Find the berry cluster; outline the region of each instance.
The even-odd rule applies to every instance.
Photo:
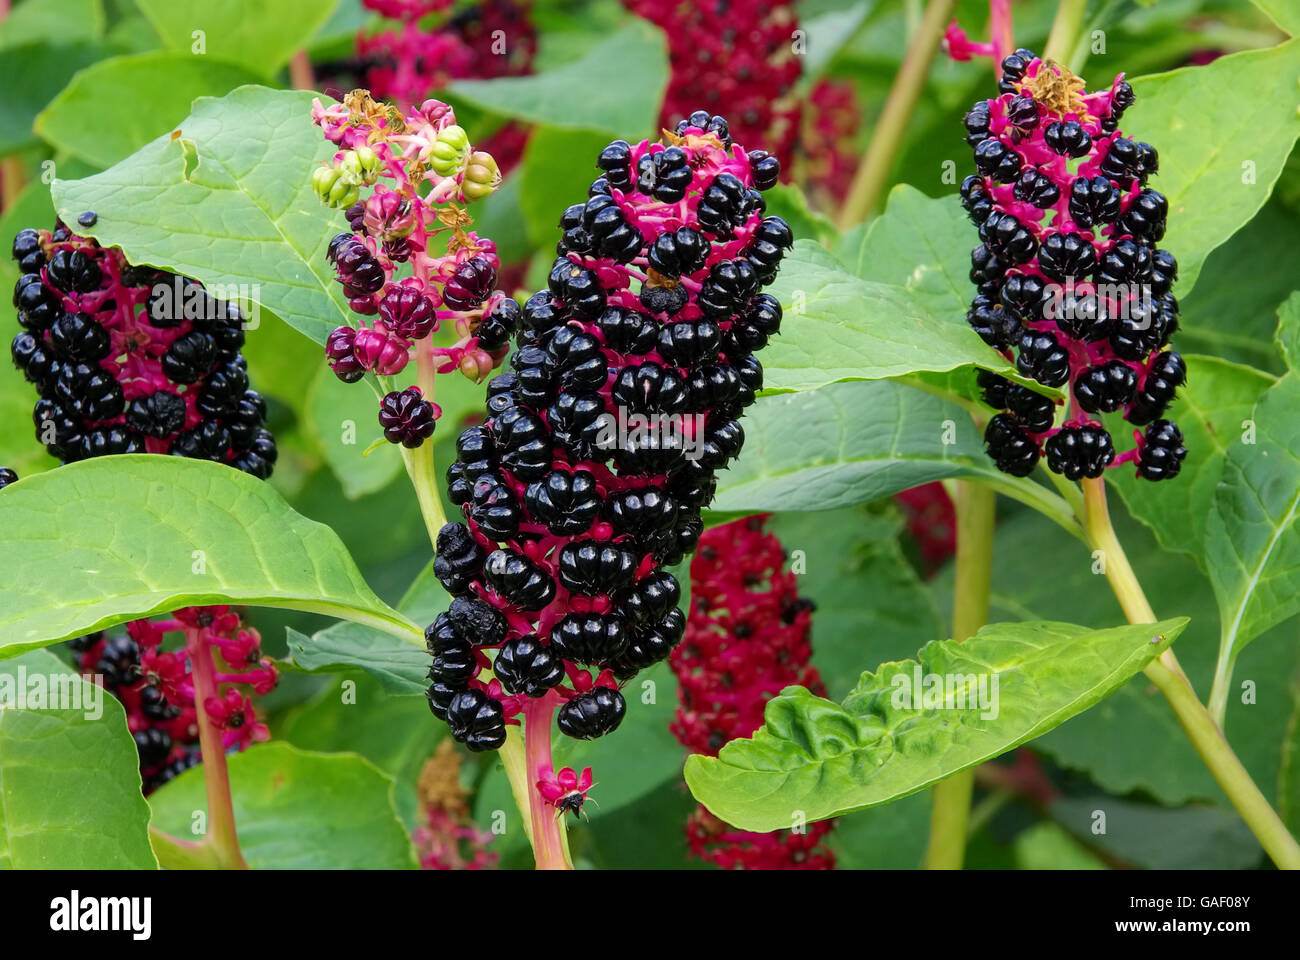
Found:
[[[709,529],[701,536],[698,553],[691,564],[691,609],[684,640],[669,660],[679,682],[679,706],[671,730],[690,751],[713,756],[730,740],[750,737],[763,723],[765,703],[787,686],[800,685],[824,696],[818,672],[810,663],[811,601],[798,597],[794,575],[782,569],[786,558],[778,538],[764,531],[765,517],[757,516]],[[824,820],[810,825],[806,833],[779,831],[765,834],[734,830],[700,807],[688,823],[687,833],[692,853],[725,868],[770,869],[831,869],[835,858],[822,844],[834,822]]]
[[[263,426],[266,414],[265,400],[249,387],[246,363],[239,351],[244,341],[243,318],[234,304],[213,297],[198,282],[151,268],[131,266],[118,248],[101,248],[95,240],[77,236],[60,222],[54,231],[24,229],[14,239],[12,253],[22,272],[12,297],[22,329],[12,341],[12,360],[41,395],[33,413],[37,438],[64,463],[109,454],[149,452],[224,462],[262,479],[270,475],[277,453],[274,439]],[[88,211],[78,219],[83,226],[93,226],[96,216]]]
[[[821,78],[809,93],[797,148],[799,163],[799,178],[822,209],[831,210],[847,196],[860,158],[855,139],[862,122],[862,115],[853,84],[849,81]]]
[[[794,89],[802,70],[801,57],[795,54],[796,16],[793,4],[785,0],[709,0],[703,3],[683,4],[674,0],[623,0],[629,10],[662,28],[668,36],[671,76],[661,114],[662,125],[670,128],[701,104],[732,119],[732,132],[740,142],[765,144],[787,169],[799,131],[801,111]]]
[[[329,108],[315,100],[312,119],[340,149],[331,165],[317,169],[312,183],[324,202],[344,209],[352,231],[334,236],[326,253],[354,313],[372,320],[335,329],[327,339],[326,354],[333,372],[344,382],[355,382],[370,372],[385,378],[402,372],[415,349],[423,383],[432,383],[434,368],[443,373],[456,369],[478,382],[503,360],[517,322],[517,306],[495,290],[499,265],[495,244],[466,229],[473,221],[463,205],[489,195],[500,184],[500,173],[490,154],[473,150],[451,107],[432,99],[403,116],[395,108],[378,105],[366,91],[357,90]],[[388,441],[418,448],[433,432],[441,408],[425,397],[425,388],[415,386],[390,392],[380,401],[379,422]],[[449,347],[434,347],[431,336],[446,322],[453,322],[460,341]],[[442,240],[443,253],[432,251],[434,240]],[[363,200],[361,187],[374,187]]]
[[[1167,198],[1146,184],[1159,165],[1155,148],[1123,136],[1118,122],[1136,97],[1121,73],[1107,90],[1085,94],[1083,80],[1021,48],[1004,58],[998,98],[977,102],[965,116],[966,140],[973,147],[976,170],[961,185],[962,204],[979,230],[981,242],[972,252],[971,279],[979,289],[966,318],[982,338],[1010,358],[1015,350],[1018,372],[1050,387],[1070,386],[1068,419],[1057,427],[1054,400],[987,371],[979,377],[985,400],[1000,412],[990,420],[984,440],[999,469],[1016,476],[1028,476],[1045,452],[1048,468],[1072,480],[1100,477],[1106,468],[1133,461],[1139,477],[1158,481],[1176,476],[1186,453],[1178,427],[1161,416],[1187,375],[1180,355],[1164,349],[1178,326],[1178,305],[1170,290],[1178,274],[1174,256],[1156,245],[1166,232]],[[1119,412],[1135,426],[1136,447],[1119,455],[1097,415]]]
[[[249,693],[264,695],[275,687],[278,675],[270,661],[261,657],[261,643],[258,631],[245,627],[232,607],[185,608],[164,619],[129,622],[125,633],[113,636],[100,632],[68,641],[82,668],[103,678],[105,688],[122,703],[139,753],[144,792],[149,793],[201,761],[190,645],[167,644],[166,634],[186,631],[191,643],[203,645],[204,653],[225,667],[214,675],[218,692],[204,701],[205,714],[220,731],[225,749],[244,749],[254,742],[268,739],[267,727],[257,719]]]
[[[700,510],[712,499],[716,472],[738,455],[744,438],[738,417],[762,386],[762,369],[754,355],[780,327],[781,305],[759,288],[773,279],[793,235],[784,220],[765,216],[762,191],[778,181],[777,158],[733,145],[725,119],[700,111],[666,134],[664,143],[614,141],[600,153],[587,200],[565,209],[549,285],[520,306],[504,301],[522,323],[510,371],[490,381],[487,422],[462,432],[448,476],[451,500],[463,508],[466,523],[449,523],[438,536],[435,574],[456,600],[426,631],[433,662],[428,698],[432,709],[471,750],[496,749],[531,697],[559,703],[558,726],[568,736],[586,739],[612,732],[625,715],[620,684],[669,654],[685,630],[678,582],[664,569],[693,551],[702,529]]]

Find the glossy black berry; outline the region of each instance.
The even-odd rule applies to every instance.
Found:
[[[967,313],[967,321],[979,336],[988,344],[997,349],[1004,349],[1018,341],[1021,330],[1020,320],[988,297],[981,295],[974,299]]]
[[[110,338],[106,329],[86,313],[65,313],[56,320],[50,329],[50,342],[63,357],[70,360],[84,362],[96,362],[107,356],[110,349]]]
[[[81,250],[66,250],[60,249],[50,258],[45,270],[46,281],[52,286],[65,293],[86,293],[98,288],[103,278],[101,269]]]
[[[1086,368],[1077,375],[1074,385],[1075,395],[1080,406],[1086,411],[1092,413],[1113,412],[1125,406],[1132,400],[1137,384],[1137,373],[1123,360],[1114,360],[1107,363]]]
[[[1080,227],[1089,228],[1113,222],[1120,212],[1121,200],[1120,192],[1109,179],[1103,176],[1092,177],[1077,177],[1072,184],[1069,203],[1069,212],[1071,217]]]
[[[1061,386],[1069,379],[1070,371],[1069,354],[1052,333],[1044,331],[1025,330],[1021,338],[1017,366],[1020,373],[1048,386]]]
[[[502,704],[478,689],[469,689],[456,694],[446,708],[446,719],[453,738],[475,752],[498,749],[505,743],[506,735]]]
[[[551,647],[559,656],[576,663],[597,664],[609,661],[619,656],[626,649],[627,637],[624,620],[619,614],[583,613],[567,613],[553,628],[549,636]]]
[[[1038,260],[1041,271],[1050,279],[1063,284],[1070,278],[1078,280],[1088,279],[1096,267],[1097,257],[1093,245],[1077,233],[1051,233],[1043,240],[1039,249]]]
[[[514,299],[504,298],[496,303],[488,314],[483,317],[479,325],[474,331],[480,342],[480,346],[489,351],[495,351],[506,347],[511,337],[521,328],[522,314],[520,306]]]
[[[781,168],[778,158],[763,150],[752,150],[747,154],[750,163],[751,177],[754,187],[760,190],[767,190],[775,186],[778,182]]]
[[[1168,202],[1164,195],[1154,190],[1145,189],[1134,198],[1118,223],[1118,227],[1121,232],[1130,234],[1139,241],[1152,243],[1157,242],[1164,236],[1168,211]]]
[[[551,602],[555,595],[555,584],[548,573],[521,554],[509,548],[501,548],[491,553],[485,562],[483,573],[485,581],[502,597],[520,609],[526,611],[539,610]]]
[[[448,523],[438,532],[433,569],[435,576],[446,590],[454,596],[464,594],[468,589],[469,585],[480,573],[485,555],[464,523]]]
[[[496,270],[486,258],[478,255],[469,258],[459,265],[443,289],[443,305],[451,310],[465,311],[470,310],[482,303],[491,293],[497,281]]]
[[[1020,174],[1022,163],[1021,157],[1012,149],[996,138],[990,137],[977,144],[975,148],[974,159],[977,170],[982,174],[1005,184],[1013,183]]]
[[[603,736],[613,731],[620,725],[626,712],[626,704],[619,691],[603,687],[597,687],[585,693],[580,694],[571,699],[560,708],[557,715],[557,724],[562,733],[576,739],[588,740]]]
[[[1115,451],[1109,434],[1098,423],[1064,427],[1045,442],[1048,468],[1072,481],[1098,478],[1115,457]]]
[[[964,178],[959,191],[962,205],[972,222],[978,227],[987,218],[994,208],[994,201],[985,186],[983,177],[971,174]]]
[[[625,140],[615,140],[603,149],[597,159],[597,167],[603,171],[605,178],[611,186],[626,191],[631,185],[630,163],[631,159],[631,145]]]
[[[162,439],[174,434],[183,428],[186,417],[186,407],[184,399],[177,394],[166,390],[158,390],[153,393],[133,400],[127,408],[126,415],[126,424],[133,430],[144,435]]]
[[[1037,243],[1032,233],[1012,214],[993,212],[980,227],[979,232],[981,238],[989,249],[999,260],[1011,264],[1021,264],[1033,258],[1037,250]]]
[[[1070,120],[1050,123],[1044,131],[1044,139],[1048,147],[1057,153],[1074,158],[1082,157],[1092,149],[1092,138],[1079,122]]]
[[[1125,417],[1130,422],[1137,425],[1147,424],[1161,416],[1174,397],[1178,388],[1186,382],[1187,376],[1186,364],[1179,354],[1172,352],[1164,352],[1155,357],[1138,390],[1131,406]]]
[[[588,470],[578,469],[571,471],[556,469],[526,487],[524,498],[530,514],[536,520],[545,524],[550,532],[557,535],[574,535],[586,531],[599,514],[602,504],[595,479]]]
[[[558,577],[561,584],[572,594],[593,596],[612,593],[632,583],[640,558],[639,554],[616,544],[591,541],[580,541],[567,544],[560,551],[558,561]]]
[[[999,470],[1014,476],[1027,477],[1037,465],[1040,455],[1037,444],[1010,414],[1002,413],[994,416],[987,425],[984,438],[987,451]]]
[[[1008,383],[1005,394],[1004,406],[1015,418],[1017,423],[1031,433],[1043,433],[1051,429],[1054,422],[1057,405],[1053,400],[1021,384]]]
[[[45,256],[41,247],[39,233],[35,230],[30,228],[19,231],[15,236],[11,250],[12,258],[17,262],[20,272],[25,274],[37,272],[45,263]]]
[[[1031,167],[1023,169],[1012,190],[1015,199],[1032,205],[1040,209],[1052,207],[1060,198],[1060,188],[1048,174],[1036,168]]]
[[[563,680],[565,675],[562,659],[532,634],[506,641],[493,662],[493,672],[508,693],[533,697],[541,697]]]
[[[1123,190],[1129,189],[1134,179],[1145,185],[1146,177],[1158,171],[1158,156],[1156,150],[1149,144],[1120,137],[1113,140],[1100,166],[1100,173],[1116,181]]]
[[[1002,73],[998,86],[999,92],[1004,93],[1015,93],[1017,89],[1016,84],[1022,80],[1029,65],[1036,58],[1036,54],[1025,48],[1017,48],[1014,52],[1006,56],[1001,63]]]
[[[6,467],[0,467],[0,490],[18,481],[18,475],[13,469]]]
[[[990,132],[991,113],[988,101],[981,100],[976,102],[964,116],[963,121],[966,131],[965,141],[973,148],[988,137]]]
[[[733,175],[724,171],[718,174],[701,196],[696,211],[701,230],[720,239],[730,239],[734,232],[734,227],[740,224],[747,213],[745,207],[746,189],[741,181]]]
[[[171,381],[182,384],[191,384],[206,374],[216,360],[216,346],[211,336],[198,330],[191,330],[175,340],[163,355],[161,363],[163,371]]]
[[[1183,436],[1175,423],[1163,419],[1156,419],[1144,430],[1143,445],[1137,461],[1137,474],[1146,480],[1157,481],[1173,478],[1178,475],[1187,452],[1183,444]]]

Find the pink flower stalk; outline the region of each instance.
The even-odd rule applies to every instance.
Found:
[[[139,752],[144,790],[146,795],[201,761],[195,699],[195,684],[188,646],[171,644],[167,638],[186,630],[195,631],[218,667],[215,677],[219,692],[203,703],[208,717],[220,732],[225,750],[240,750],[270,737],[266,725],[257,717],[250,693],[261,696],[273,690],[278,678],[273,662],[262,657],[258,632],[242,625],[238,612],[230,606],[185,608],[168,617],[130,622],[124,635],[110,636],[103,631],[68,641],[82,668],[103,677],[105,688],[122,702]]]
[[[691,752],[714,756],[730,740],[748,738],[763,724],[763,711],[768,701],[788,685],[802,685],[819,695],[825,694],[817,669],[811,665],[810,628],[814,604],[798,596],[794,575],[782,569],[786,557],[777,537],[763,530],[766,517],[757,516],[705,530],[691,568],[692,606],[684,639],[669,659],[679,682],[679,705],[671,730]],[[687,823],[687,836],[692,853],[725,868],[758,869],[832,869],[835,857],[822,845],[834,821],[811,823],[804,833],[791,830],[762,833],[735,830],[711,815],[702,805]]]

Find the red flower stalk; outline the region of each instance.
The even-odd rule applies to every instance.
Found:
[[[798,596],[794,574],[783,570],[785,555],[778,538],[764,531],[765,516],[757,516],[705,530],[691,568],[691,610],[684,639],[669,659],[679,682],[679,705],[671,730],[691,752],[714,756],[730,740],[750,737],[762,724],[766,703],[788,685],[802,685],[819,695],[825,694],[817,669],[810,664],[812,602]],[[758,833],[736,830],[716,819],[701,806],[686,825],[691,852],[724,868],[763,869],[833,869],[834,855],[822,845],[834,822],[818,821],[801,832],[792,830]]]

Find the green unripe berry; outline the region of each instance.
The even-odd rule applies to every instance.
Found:
[[[373,184],[377,178],[379,167],[379,159],[375,152],[368,147],[360,147],[345,153],[342,159],[342,169],[344,177],[354,184]]]
[[[466,131],[458,125],[450,125],[441,131],[437,140],[431,148],[431,167],[436,174],[445,177],[452,176],[458,172],[469,152],[470,144]]]
[[[477,151],[470,156],[462,183],[462,194],[466,200],[473,201],[481,199],[489,195],[499,187],[501,180],[500,172],[495,160],[488,152]]]

